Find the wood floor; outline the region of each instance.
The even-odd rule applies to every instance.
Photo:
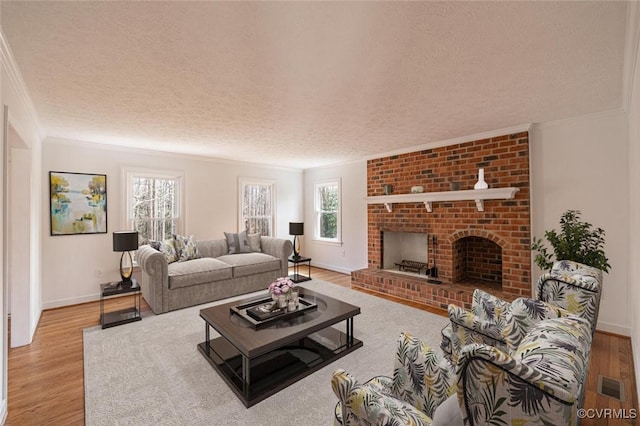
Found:
[[[84,304],[44,311],[31,345],[9,350],[8,369],[8,412],[7,425],[83,425],[84,421],[83,341],[82,332],[83,328],[99,325],[99,306],[98,301]],[[626,409],[627,417],[637,406],[635,375],[632,362],[631,342],[629,338],[597,332],[592,348],[585,402],[586,409]],[[623,381],[627,398],[625,403],[597,394],[596,390],[598,374]],[[334,272],[312,268],[312,277],[347,287],[350,286],[350,276]],[[614,420],[584,418],[582,426],[635,424],[635,420]],[[118,309],[131,306],[129,296],[108,301],[107,310]],[[444,311],[413,303],[403,303],[438,314],[445,315]],[[143,301],[143,315],[153,315]],[[388,366],[381,366],[381,375],[388,370]]]

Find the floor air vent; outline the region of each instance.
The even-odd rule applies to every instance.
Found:
[[[624,402],[624,384],[620,381],[616,379],[611,378],[600,375],[598,375],[597,391],[599,394],[613,398],[622,402]]]

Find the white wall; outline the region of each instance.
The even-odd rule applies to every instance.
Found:
[[[629,177],[627,115],[621,111],[604,113],[533,126],[530,136],[532,205],[532,233],[534,237],[544,237],[544,230],[559,229],[559,217],[568,209],[581,210],[583,220],[605,230],[605,251],[611,265],[609,273],[605,274],[598,325],[598,329],[625,335],[630,334],[629,283]],[[532,274],[535,279],[542,272],[533,264]]]
[[[333,166],[306,170],[304,174],[304,212],[305,234],[303,238],[301,254],[312,258],[312,265],[345,273],[367,267],[367,207],[365,201],[367,191],[366,160]],[[341,178],[341,195],[342,207],[341,211],[342,229],[342,245],[337,245],[314,241],[314,184],[334,178]]]
[[[0,291],[0,423],[4,424],[6,420],[8,412],[8,344],[7,297],[7,291],[8,285],[5,273],[5,252],[4,248],[8,237],[5,233],[5,228],[4,224],[5,216],[4,210],[6,193],[5,192],[5,156],[8,149],[8,124],[6,121],[4,110],[4,101],[2,87],[4,84],[4,71],[5,61],[3,55],[0,55],[0,68],[3,72],[0,75],[0,142],[3,146],[0,150],[0,201],[4,207],[0,211],[0,281],[2,284]],[[2,7],[0,2],[0,15]]]
[[[606,230],[606,253],[612,268],[605,278],[598,325],[599,329],[625,335],[630,335],[629,276],[629,183],[627,115],[621,112],[610,112],[533,126],[530,133],[531,158],[532,236],[543,237],[545,230],[558,229],[561,214],[569,208],[582,211],[582,219]],[[305,227],[303,254],[312,258],[312,265],[347,273],[367,266],[367,211],[364,199],[366,195],[366,161],[307,170],[304,175]],[[343,246],[323,244],[312,240],[313,208],[313,183],[331,178],[341,178],[343,191]],[[542,272],[532,263],[532,286]]]
[[[640,304],[640,224],[640,46],[636,50],[635,71],[631,88],[631,93],[628,117],[629,123],[629,155],[630,189],[629,193],[630,205],[630,226],[629,233],[631,237],[629,243],[629,269],[628,286],[630,291],[629,298],[631,329],[632,349],[634,360],[636,379],[636,389],[640,399],[640,349],[640,313],[637,308]]]
[[[42,243],[42,267],[45,272],[42,279],[42,296],[44,309],[97,299],[99,283],[118,279],[119,253],[112,252],[112,231],[128,228],[123,222],[122,167],[183,170],[185,174],[186,210],[185,233],[201,240],[225,238],[223,232],[238,231],[238,177],[251,177],[275,180],[277,201],[276,236],[289,239],[288,223],[302,216],[302,171],[193,157],[170,155],[148,151],[123,149],[48,138],[42,145],[42,183],[41,202],[45,208],[41,217],[43,230]],[[49,171],[107,174],[107,196],[108,234],[50,236],[48,178]],[[102,270],[103,276],[97,276],[96,270]]]

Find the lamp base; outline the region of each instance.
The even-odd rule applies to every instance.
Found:
[[[129,290],[128,289],[139,287],[136,279],[135,278],[131,278],[129,279],[123,280],[118,283],[117,286],[123,289]]]
[[[295,258],[296,259],[301,257],[300,254],[300,240],[297,235],[295,235],[293,241],[293,258]]]

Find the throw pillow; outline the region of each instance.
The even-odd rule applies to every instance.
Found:
[[[177,261],[179,257],[175,246],[175,242],[174,238],[169,238],[164,240],[163,240],[160,247],[160,251],[164,254],[166,258],[168,263],[172,263]]]
[[[149,246],[158,251],[161,251],[161,247],[162,243],[161,241],[149,240],[148,243]]]
[[[200,254],[196,244],[196,241],[192,235],[187,237],[180,235],[174,235],[175,244],[176,250],[178,254],[178,260],[181,262],[188,260],[200,258]]]
[[[224,233],[227,241],[228,249],[229,254],[243,253],[247,253],[251,252],[249,242],[246,231],[243,231],[239,233]]]
[[[252,252],[262,252],[260,243],[261,241],[261,233],[255,233],[253,234],[248,234],[249,244],[251,253]]]

